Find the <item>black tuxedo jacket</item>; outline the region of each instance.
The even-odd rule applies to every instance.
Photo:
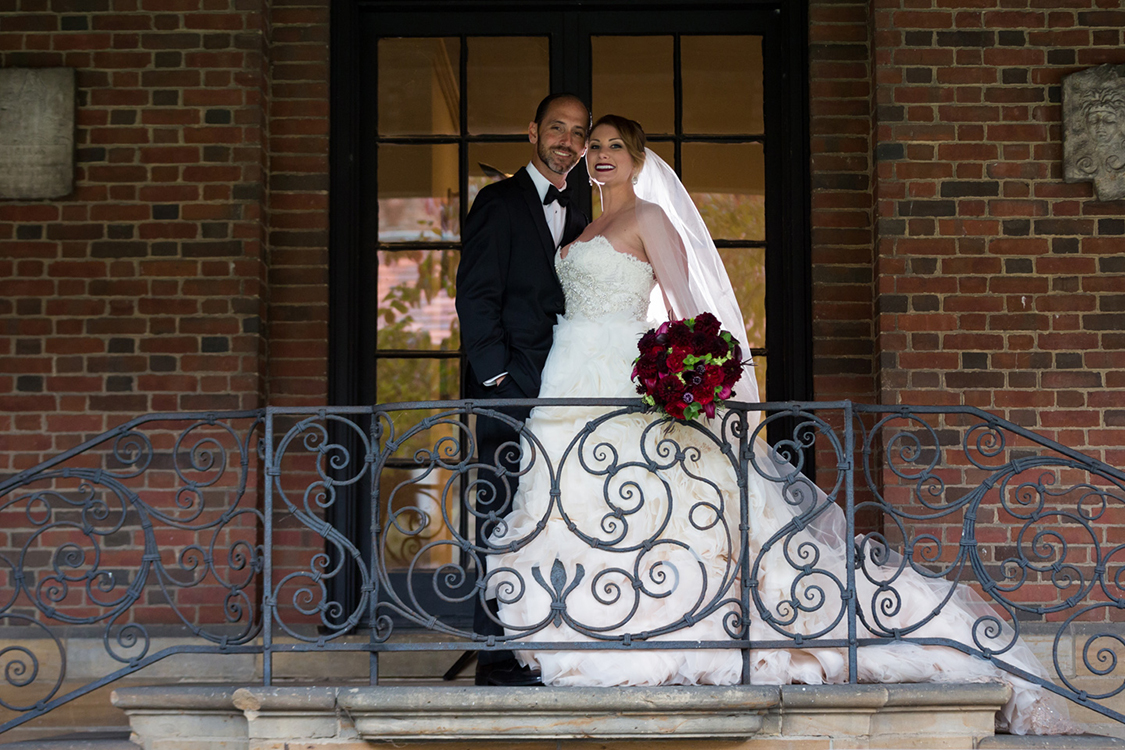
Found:
[[[468,357],[468,396],[475,397],[491,395],[482,382],[505,371],[527,398],[538,397],[543,366],[552,343],[553,326],[564,311],[564,295],[554,269],[555,246],[545,219],[543,204],[525,167],[513,176],[480,190],[469,213],[463,233],[463,246],[457,276],[456,307],[460,321],[462,342]],[[573,203],[567,209],[562,245],[574,241],[589,221]]]

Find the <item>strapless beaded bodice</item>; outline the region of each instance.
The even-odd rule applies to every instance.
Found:
[[[565,258],[556,255],[555,266],[566,298],[566,318],[580,315],[589,318],[596,318],[615,313],[625,313],[636,319],[646,319],[651,294],[655,283],[652,269],[649,264],[631,255],[618,252],[604,236],[598,235],[588,241],[575,242],[571,245]]]

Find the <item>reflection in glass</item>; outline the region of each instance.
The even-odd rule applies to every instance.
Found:
[[[720,248],[719,252],[730,279],[743,315],[746,328],[742,341],[744,348],[763,348],[765,344],[766,318],[765,307],[765,248],[759,247],[749,248]]]
[[[459,132],[460,95],[459,90],[460,40],[456,38],[382,38],[378,44],[378,131],[383,135],[455,134]]]
[[[408,359],[382,358],[377,362],[377,402],[384,403],[411,401],[455,399],[459,391],[459,360],[455,358],[427,359],[412,358]]]
[[[674,133],[673,44],[672,36],[595,36],[591,38],[592,50],[592,104],[596,120],[599,115],[612,113],[637,120],[649,135]]]
[[[685,133],[700,134],[759,134],[764,133],[762,39],[757,36],[683,36],[681,40],[681,69],[683,89],[683,104],[682,125]]]
[[[378,316],[377,349],[407,349],[456,351],[459,346],[458,320],[455,309],[455,282],[459,253],[451,249],[438,250],[378,251]]]
[[[468,208],[470,208],[479,190],[486,185],[500,180],[515,173],[519,169],[527,165],[531,158],[532,145],[525,141],[515,143],[469,143]]]
[[[460,475],[441,469],[427,472],[423,469],[400,469],[384,468],[380,475],[380,505],[386,520],[386,535],[381,548],[388,570],[408,568],[413,561],[416,567],[431,568],[456,560],[456,547],[439,543],[453,538],[452,530],[457,528],[460,509]],[[418,412],[411,412],[410,416],[419,421],[424,415]],[[397,423],[404,415],[395,415]]]
[[[765,187],[763,146],[758,143],[733,144],[685,143],[682,147],[682,174],[684,183],[700,211],[714,239],[765,240]]]
[[[458,148],[456,144],[429,145],[400,145],[380,144],[378,152],[379,241],[387,242],[456,240],[460,237],[458,189]]]
[[[392,403],[456,399],[459,393],[459,362],[457,358],[431,359],[380,358],[376,363],[376,402],[381,404]],[[438,439],[453,434],[453,426],[437,425],[409,437],[393,458],[411,458],[415,450],[432,449]],[[406,431],[416,426],[429,412],[393,412],[397,439],[402,439]]]
[[[534,116],[537,105],[550,91],[549,54],[549,38],[545,37],[472,37],[468,39],[467,69],[468,129],[473,134],[498,134],[525,133]]]

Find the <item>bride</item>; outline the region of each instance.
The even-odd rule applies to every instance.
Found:
[[[533,410],[523,432],[521,478],[512,508],[490,537],[486,595],[498,601],[499,618],[508,636],[520,636],[520,645],[574,643],[576,648],[517,651],[521,663],[541,670],[544,684],[573,686],[735,684],[743,680],[743,652],[728,643],[746,630],[750,641],[792,643],[791,634],[839,639],[848,637],[841,583],[851,543],[846,543],[842,512],[758,439],[747,478],[748,554],[753,594],[747,619],[741,615],[741,494],[736,473],[737,417],[718,415],[703,428],[662,421],[652,415],[616,408],[540,406]],[[577,240],[557,253],[554,263],[566,296],[566,314],[559,319],[542,377],[541,398],[636,398],[630,376],[639,338],[649,327],[650,298],[661,304],[660,317],[686,318],[710,311],[738,337],[745,329],[730,281],[697,210],[671,168],[645,146],[645,134],[635,121],[607,114],[590,131],[587,169],[601,189],[602,213]],[[1040,677],[1047,672],[1007,625],[986,637],[979,621],[996,613],[966,587],[958,586],[949,602],[950,583],[931,580],[885,559],[883,568],[870,563],[855,575],[859,609],[883,631],[922,624],[910,636],[951,639],[973,646],[973,634],[1008,663]],[[901,642],[859,648],[858,678],[861,682],[978,681],[998,678],[1013,686],[1014,695],[998,716],[999,727],[1018,734],[1063,732],[1071,729],[1063,702],[1042,689],[955,649]],[[748,673],[753,684],[847,682],[846,648],[752,648]],[[741,401],[758,401],[753,373],[745,368],[735,396]],[[621,643],[640,642],[668,642],[663,649],[621,649]],[[613,650],[588,649],[596,641],[617,641]],[[892,595],[901,607],[878,606]],[[874,637],[859,621],[859,637]]]

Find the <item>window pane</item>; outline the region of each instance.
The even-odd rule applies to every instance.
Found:
[[[382,358],[377,361],[376,373],[377,403],[385,403],[455,399],[459,393],[459,360],[455,358],[442,359],[394,358]]]
[[[459,132],[460,67],[460,40],[455,38],[384,38],[378,44],[378,131],[384,135],[455,134]]]
[[[381,358],[376,361],[376,402],[380,404],[420,401],[448,400],[459,398],[459,362],[457,358],[433,359]],[[417,450],[433,450],[442,439],[460,433],[450,420],[443,420],[424,429],[417,429],[425,418],[434,416],[445,410],[404,410],[387,413],[394,424],[394,438],[403,442],[390,458],[411,460]],[[446,442],[442,447],[448,449]]]
[[[534,116],[537,105],[550,92],[549,55],[549,41],[547,37],[472,37],[468,39],[467,86],[468,110],[468,130],[474,134],[525,133]]]
[[[460,508],[460,476],[443,469],[430,471],[386,468],[380,473],[380,498],[385,520],[385,534],[379,539],[387,568],[392,570],[406,568],[413,562],[418,567],[435,567],[456,561],[457,546],[439,543],[453,538],[452,530],[457,528]],[[435,448],[439,435],[431,434],[434,444],[429,446],[430,451]],[[422,414],[415,412],[411,414],[420,419]],[[400,450],[395,456],[405,453]]]
[[[459,346],[459,330],[455,307],[455,280],[459,253],[453,250],[419,250],[415,251],[380,251],[378,275],[378,316],[377,349],[457,350]]]
[[[470,208],[479,190],[483,187],[511,175],[530,161],[532,147],[527,141],[516,143],[475,143],[469,145],[468,207]]]
[[[648,134],[674,133],[673,44],[672,36],[593,36],[592,41],[592,86],[595,117],[611,113],[637,120]]]
[[[683,36],[681,40],[681,67],[683,87],[683,108],[682,123],[685,133],[728,134],[732,133],[759,134],[764,132],[763,107],[763,76],[761,36]]]
[[[765,249],[760,247],[750,248],[720,248],[719,252],[729,276],[743,315],[746,331],[741,338],[744,348],[765,348]]]
[[[712,234],[715,239],[765,240],[765,191],[763,147],[760,143],[728,144],[685,143],[682,147],[683,180]]]
[[[430,145],[395,145],[381,144],[378,149],[379,241],[386,242],[453,240],[459,239],[458,162],[458,148],[456,144]]]

